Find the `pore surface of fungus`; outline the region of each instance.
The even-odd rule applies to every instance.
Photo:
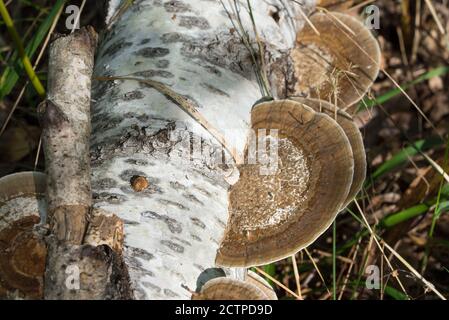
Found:
[[[357,126],[350,115],[332,104],[318,99],[293,97],[291,99],[311,108],[317,112],[321,112],[326,114],[331,117],[341,126],[347,137],[351,146],[354,160],[354,175],[349,193],[343,207],[346,207],[354,198],[360,190],[366,177],[366,171],[367,167],[365,150],[363,142],[363,138]]]
[[[229,194],[229,219],[223,240],[218,251],[216,261],[219,266],[251,266],[265,264],[290,256],[308,245],[327,229],[346,200],[351,186],[354,165],[350,143],[343,130],[332,118],[323,113],[318,113],[303,104],[290,100],[259,103],[252,109],[251,120],[252,128],[255,132],[270,130],[270,139],[258,137],[258,143],[264,145],[257,148],[257,160],[255,164],[247,163],[239,166],[240,178],[231,188]],[[275,170],[261,175],[266,164],[259,155],[265,146],[264,140],[277,140],[269,148],[277,148],[277,156]],[[246,157],[252,157],[247,147]],[[271,134],[276,129],[277,137]]]
[[[37,172],[21,172],[4,177],[0,179],[0,299],[38,299],[43,297],[43,277],[47,250],[43,241],[33,229],[41,220],[41,207],[45,202],[45,175]]]
[[[310,17],[311,24],[318,30],[319,34],[308,24],[298,33],[296,47],[292,50],[291,55],[295,68],[295,75],[297,79],[294,95],[311,97],[332,102],[342,109],[348,108],[362,98],[378,75],[380,62],[380,50],[377,42],[368,28],[355,18],[346,14],[334,12],[317,13]]]

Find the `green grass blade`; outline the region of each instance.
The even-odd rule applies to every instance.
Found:
[[[409,298],[402,292],[392,287],[388,286],[387,285],[384,289],[384,293],[389,296],[396,300],[409,300]]]
[[[376,98],[372,99],[365,97],[361,103],[360,103],[357,111],[361,111],[361,110],[373,107],[379,104],[382,104],[401,94],[402,94],[401,89],[395,88]],[[443,66],[429,71],[419,77],[413,81],[400,87],[404,90],[408,89],[412,86],[420,83],[435,77],[444,75],[449,73],[449,66]]]
[[[0,0],[0,13],[6,25],[9,34],[12,39],[17,51],[18,55],[23,66],[32,84],[36,91],[41,97],[45,97],[45,90],[39,79],[35,73],[29,57],[25,51],[22,40],[17,31],[14,25],[14,23],[9,13],[3,0]]]
[[[381,165],[376,171],[370,175],[371,183],[386,173],[391,171],[407,162],[409,158],[421,152],[429,149],[436,146],[445,143],[438,137],[431,137],[431,138],[420,140],[405,148],[390,159]]]
[[[408,220],[418,216],[426,212],[430,209],[430,206],[424,203],[423,203],[401,211],[397,213],[391,215],[384,218],[381,222],[382,227],[386,228],[390,228],[400,223]]]
[[[54,20],[62,6],[65,4],[66,0],[57,0],[47,17],[42,23],[39,27],[35,34],[26,47],[25,52],[31,59],[34,55],[39,47],[42,43],[46,36]],[[16,84],[23,69],[23,65],[20,61],[18,56],[18,52],[16,50],[11,57],[9,65],[4,71],[0,79],[0,100],[10,93]]]

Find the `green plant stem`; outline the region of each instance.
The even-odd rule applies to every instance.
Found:
[[[37,92],[41,98],[44,98],[46,93],[44,88],[36,74],[28,57],[25,52],[23,44],[17,31],[14,26],[13,20],[12,20],[6,7],[3,0],[0,0],[0,13],[4,21],[8,31],[15,45],[26,72],[32,84]]]

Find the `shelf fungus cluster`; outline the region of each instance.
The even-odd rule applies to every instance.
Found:
[[[245,163],[239,166],[240,178],[229,190],[229,219],[223,240],[217,254],[216,261],[219,266],[246,267],[265,264],[285,258],[308,246],[328,228],[335,218],[358,194],[365,178],[366,164],[365,152],[361,133],[348,112],[366,93],[378,74],[380,62],[380,51],[377,42],[368,29],[355,18],[342,13],[329,12],[313,14],[310,18],[310,25],[303,28],[297,36],[297,44],[290,54],[295,66],[296,84],[290,98],[259,103],[253,107],[251,115],[251,126],[256,135],[258,147],[256,152],[259,159],[261,149],[268,155],[268,148],[277,148],[278,165],[272,174],[260,175],[262,163]],[[251,147],[254,137],[250,136],[245,153],[246,158],[251,157]],[[262,139],[258,133],[261,129],[271,133]],[[264,144],[271,139],[277,141],[268,147]]]
[[[346,14],[335,12],[315,13],[310,19],[310,25],[306,25],[297,36],[297,43],[291,54],[295,70],[296,83],[294,87],[294,95],[311,97],[331,102],[341,109],[353,111],[353,105],[365,95],[378,74],[380,62],[380,50],[377,42],[368,28],[355,18]]]

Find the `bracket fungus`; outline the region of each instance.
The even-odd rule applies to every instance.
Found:
[[[345,202],[342,208],[346,207],[351,202],[361,189],[366,176],[366,171],[367,167],[365,150],[363,142],[363,138],[357,126],[349,114],[332,104],[322,100],[295,97],[291,99],[311,108],[317,112],[322,112],[333,118],[341,127],[345,133],[351,146],[354,162],[354,173],[350,190]]]
[[[44,174],[37,172],[21,172],[6,176],[0,179],[0,293],[0,299],[38,299],[43,297],[43,277],[47,250],[44,242],[34,228],[45,216],[45,194],[46,180]]]
[[[316,2],[316,6],[325,8],[329,10],[336,11],[341,11],[346,10],[350,8],[354,5],[355,0],[317,0]]]
[[[229,190],[229,217],[223,240],[217,253],[216,264],[223,266],[245,267],[269,263],[292,255],[311,243],[326,230],[346,201],[350,190],[354,169],[354,162],[350,143],[343,129],[328,115],[317,112],[301,103],[290,100],[282,100],[261,103],[254,106],[251,113],[251,128],[256,132],[261,129],[277,130],[278,135],[277,139],[278,166],[272,174],[260,175],[261,163],[252,164],[246,163],[239,166],[240,178]],[[246,156],[250,155],[247,147]]]
[[[309,18],[316,31],[308,24],[297,34],[296,46],[291,53],[297,80],[294,90],[296,95],[310,97],[332,102],[342,109],[348,108],[362,98],[377,77],[380,64],[380,47],[368,28],[355,18],[346,14],[334,12],[316,13]]]
[[[249,276],[247,276],[247,280],[243,281],[226,277],[220,277],[209,280],[201,289],[201,292],[192,294],[192,300],[277,300],[277,297],[272,289],[267,287],[262,287],[266,285],[257,278],[252,278],[248,281]]]

